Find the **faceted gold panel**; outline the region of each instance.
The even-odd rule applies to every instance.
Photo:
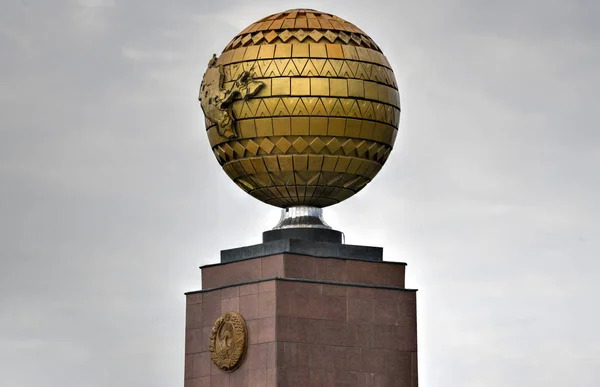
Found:
[[[245,143],[249,139],[262,148],[263,137],[269,138],[281,136],[302,135],[319,138],[326,143],[333,137],[343,141],[347,139],[361,139],[382,144],[391,148],[395,141],[397,129],[390,125],[352,118],[324,117],[276,117],[272,118],[263,118],[244,120],[238,122],[242,134],[232,141],[219,135],[217,129],[214,125],[208,129],[209,142],[213,148],[223,144]],[[322,154],[324,150],[315,150],[316,154]],[[271,150],[267,147],[264,151],[270,154]]]
[[[374,178],[388,158],[395,141],[400,115],[400,101],[395,78],[390,65],[378,46],[361,30],[352,24],[333,15],[311,10],[291,10],[267,17],[251,25],[234,37],[214,63],[222,75],[221,90],[246,90],[239,80],[248,78],[262,86],[252,95],[239,93],[226,105],[228,114],[233,118],[232,136],[224,136],[221,127],[209,117],[206,122],[208,138],[215,156],[229,177],[241,188],[259,200],[280,207],[303,205],[326,207],[346,199],[360,190]],[[203,101],[208,106],[214,101]]]

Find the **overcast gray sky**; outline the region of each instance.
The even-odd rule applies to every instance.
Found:
[[[306,7],[333,13],[358,25],[379,44],[395,69],[403,105],[398,144],[380,175],[358,195],[325,211],[328,223],[346,233],[347,243],[384,246],[386,260],[408,262],[408,287],[418,288],[420,385],[425,387],[600,386],[600,317],[598,281],[600,270],[600,131],[598,115],[600,91],[600,3],[596,1],[537,0],[305,1],[1,0],[0,13],[0,385],[14,387],[150,387],[183,386],[184,292],[201,288],[198,266],[218,262],[220,250],[260,242],[261,232],[275,225],[279,211],[255,200],[237,188],[221,170],[210,151],[196,97],[207,60],[250,22],[289,8]]]

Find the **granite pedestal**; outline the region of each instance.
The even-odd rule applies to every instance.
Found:
[[[202,290],[187,293],[185,364],[185,387],[298,387],[417,387],[417,357],[416,290],[405,289],[405,263],[384,262],[371,256],[377,248],[358,246],[348,254],[339,253],[344,247],[320,250],[313,245],[313,255],[296,253],[293,240],[279,241],[279,248],[253,248],[254,253],[231,255],[231,250],[222,252],[222,263],[202,267]],[[208,341],[213,324],[220,315],[229,311],[239,312],[247,322],[249,344],[246,356],[239,369],[231,373],[222,372],[211,362]],[[315,241],[295,242],[305,248]],[[366,259],[360,259],[359,250],[365,248]]]

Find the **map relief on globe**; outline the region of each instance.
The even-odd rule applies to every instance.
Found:
[[[375,42],[364,32],[352,24],[334,15],[307,9],[297,9],[275,14],[260,20],[244,29],[229,42],[220,56],[211,59],[201,85],[199,97],[204,114],[209,141],[216,158],[227,174],[238,186],[257,199],[277,207],[307,206],[321,208],[338,203],[354,195],[373,179],[387,160],[395,141],[400,117],[400,102],[396,81],[389,62]]]

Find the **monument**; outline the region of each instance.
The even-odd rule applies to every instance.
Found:
[[[274,229],[263,232],[263,243],[221,251],[221,263],[202,266],[202,290],[186,293],[185,387],[304,386],[417,387],[416,291],[404,288],[405,263],[383,262],[383,248],[344,244],[342,232],[330,228],[323,219],[322,209],[351,197],[372,180],[385,163],[393,147],[399,123],[400,107],[398,88],[391,66],[377,44],[362,30],[337,16],[308,9],[297,9],[274,14],[249,25],[229,42],[220,56],[213,56],[203,77],[199,97],[213,154],[227,175],[243,190],[265,203],[282,208],[282,217]]]

